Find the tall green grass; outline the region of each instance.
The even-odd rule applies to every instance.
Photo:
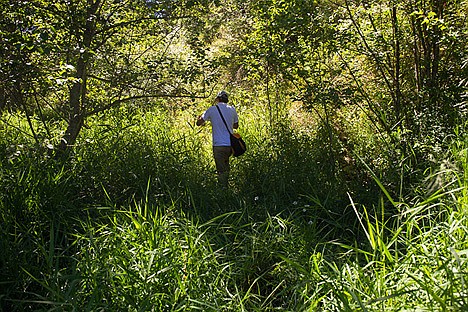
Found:
[[[209,128],[194,127],[194,117],[198,109],[189,107],[186,111],[144,110],[126,107],[90,121],[73,153],[66,159],[51,158],[45,139],[42,149],[24,134],[27,130],[20,116],[8,117],[19,126],[1,128],[2,137],[0,223],[0,308],[6,311],[36,310],[41,311],[264,311],[451,311],[466,310],[468,298],[466,281],[468,260],[467,179],[468,142],[462,133],[458,133],[439,164],[426,172],[426,177],[403,196],[388,188],[389,183],[364,156],[362,164],[356,164],[357,174],[353,177],[342,174],[335,160],[324,156],[331,152],[323,143],[326,133],[298,131],[288,123],[269,124],[259,107],[240,107],[245,125],[239,129],[249,144],[249,152],[240,159],[233,159],[231,187],[227,190],[217,188],[211,153]]]

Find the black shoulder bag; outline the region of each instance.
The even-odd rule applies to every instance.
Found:
[[[231,133],[231,132],[228,127],[223,115],[222,114],[220,109],[217,104],[216,106],[223,121],[230,135],[230,140],[232,151],[232,155],[236,157],[240,156],[245,153],[246,149],[246,145],[244,141],[238,133]]]

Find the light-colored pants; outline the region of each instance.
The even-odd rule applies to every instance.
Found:
[[[229,158],[232,154],[232,150],[230,146],[213,146],[213,152],[217,173],[218,181],[221,186],[226,187],[228,186],[229,174],[230,169]]]

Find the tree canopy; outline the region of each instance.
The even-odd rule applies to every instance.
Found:
[[[217,1],[81,0],[48,2],[44,0],[16,1],[2,0],[1,7],[4,14],[0,27],[2,45],[0,83],[2,94],[0,105],[2,109],[23,110],[28,116],[50,110],[66,123],[64,134],[55,145],[62,150],[74,145],[86,118],[128,102],[145,101],[156,98],[206,97],[216,85],[248,80],[253,84],[284,89],[293,99],[302,101],[327,124],[335,106],[355,105],[367,114],[379,132],[386,133],[391,140],[399,140],[399,133],[411,133],[411,138],[438,137],[442,139],[457,123],[466,106],[466,44],[467,40],[466,1],[419,0],[393,1],[289,1],[267,0],[221,2]]]

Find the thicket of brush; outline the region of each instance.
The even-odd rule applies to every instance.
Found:
[[[393,146],[383,144],[362,120],[347,118],[354,112],[343,112],[344,139],[335,134],[333,144],[327,144],[330,128],[301,121],[305,112],[282,110],[273,118],[261,107],[247,105],[234,99],[241,119],[240,131],[250,148],[245,155],[232,161],[231,187],[228,191],[217,188],[210,146],[210,127],[196,128],[193,121],[204,105],[179,111],[125,107],[89,121],[72,153],[58,158],[45,142],[40,147],[29,137],[26,119],[18,114],[5,114],[0,129],[0,251],[0,307],[5,311],[43,310],[68,311],[262,311],[275,310],[298,311],[343,311],[462,310],[468,307],[468,195],[467,191],[468,161],[467,136],[461,127],[431,161],[429,154],[418,166],[406,167]]]

